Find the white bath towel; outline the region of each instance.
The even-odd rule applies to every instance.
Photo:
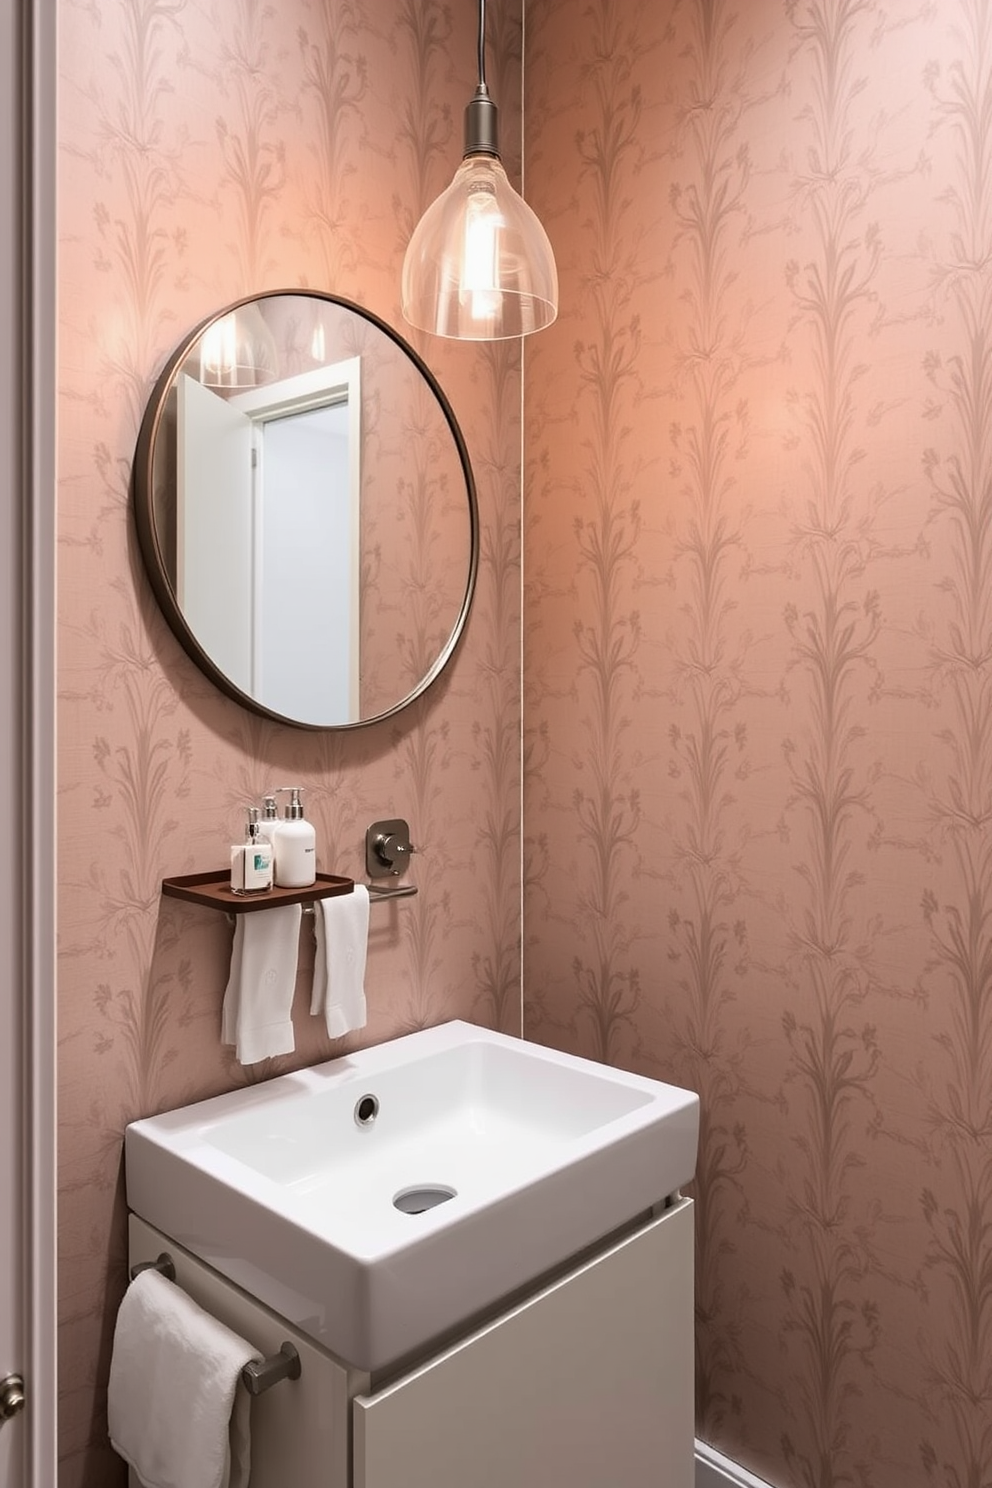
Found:
[[[357,883],[351,893],[325,898],[315,903],[314,925],[316,945],[311,1010],[313,1015],[323,1015],[329,1037],[336,1038],[365,1026],[367,1014],[364,981],[366,963],[370,903],[368,889]]]
[[[250,1475],[249,1394],[240,1384],[240,1372],[248,1361],[262,1357],[251,1345],[198,1306],[180,1287],[151,1270],[140,1273],[126,1291],[116,1322],[108,1394],[108,1429],[114,1450],[129,1463],[145,1488],[247,1488]]]
[[[222,1016],[222,1042],[236,1046],[237,1059],[244,1065],[295,1050],[292,1009],[297,970],[301,908],[300,904],[273,907],[237,915],[229,978],[224,997]]]

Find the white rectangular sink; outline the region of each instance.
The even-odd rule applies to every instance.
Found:
[[[128,1126],[125,1138],[127,1197],[133,1211],[286,1317],[348,1364],[371,1372],[410,1355],[665,1199],[693,1177],[698,1139],[698,1097],[691,1092],[459,1022],[453,1022]]]

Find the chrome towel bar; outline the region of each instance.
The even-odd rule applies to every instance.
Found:
[[[415,896],[418,892],[417,886],[411,885],[405,885],[396,887],[380,886],[374,883],[365,884],[369,894],[370,904],[381,901]],[[303,907],[302,914],[314,916],[315,906],[311,904]]]
[[[258,1396],[285,1379],[295,1380],[301,1378],[302,1368],[299,1353],[291,1343],[283,1341],[278,1353],[260,1361],[252,1361],[245,1365],[241,1372],[241,1381],[251,1396]],[[172,1282],[176,1282],[176,1272],[173,1260],[167,1252],[162,1252],[156,1260],[138,1263],[130,1269],[131,1281],[147,1269],[155,1270]]]

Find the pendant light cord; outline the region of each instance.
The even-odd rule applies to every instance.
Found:
[[[485,79],[485,0],[479,0],[478,66],[479,79],[474,95],[465,111],[464,158],[477,154],[485,154],[499,159],[497,108],[489,94]]]
[[[482,91],[487,92],[485,76],[485,0],[480,0],[479,10],[478,59],[479,86]]]

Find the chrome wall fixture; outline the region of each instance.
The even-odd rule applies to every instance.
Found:
[[[407,247],[402,274],[402,312],[408,323],[439,336],[469,340],[497,340],[525,335],[551,325],[558,312],[558,282],[554,255],[545,230],[536,215],[509,183],[499,154],[497,112],[485,82],[485,0],[479,0],[478,85],[465,111],[464,157],[449,188],[425,211]]]
[[[402,885],[395,882],[408,870],[411,855],[419,850],[411,844],[409,824],[403,819],[386,819],[371,824],[366,833],[366,869],[369,880],[368,886],[371,902],[410,897],[418,893],[416,885]],[[375,882],[385,878],[386,883]]]

